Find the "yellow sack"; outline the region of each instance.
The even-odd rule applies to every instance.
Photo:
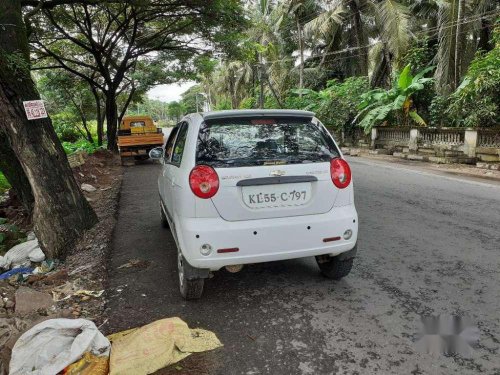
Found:
[[[132,375],[151,374],[160,369],[175,363],[195,352],[201,352],[215,349],[223,346],[214,333],[200,329],[189,329],[188,325],[179,318],[175,317],[156,321],[142,327],[128,330],[107,336],[112,343],[110,359],[110,375]]]
[[[109,356],[102,356],[98,357],[89,352],[86,352],[81,360],[78,361],[65,368],[63,372],[64,375],[107,375],[109,370]]]

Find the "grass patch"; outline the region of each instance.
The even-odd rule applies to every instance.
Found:
[[[10,189],[10,185],[4,175],[0,172],[0,194],[2,194],[9,189]]]
[[[72,143],[73,142],[62,142],[62,145],[67,155],[72,154],[78,151],[84,151],[88,153],[88,154],[92,154],[98,150],[101,149],[105,149],[106,145],[100,146],[99,147],[96,143],[92,143],[87,140],[83,139],[81,139],[77,141]]]

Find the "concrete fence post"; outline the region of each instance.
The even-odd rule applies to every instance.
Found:
[[[371,142],[370,147],[373,151],[375,148],[375,142],[376,140],[378,135],[377,128],[373,127],[371,131]]]
[[[478,138],[478,131],[474,129],[466,129],[465,131],[464,144],[464,153],[469,157],[475,157],[476,155],[476,150]]]
[[[419,136],[420,134],[419,129],[410,129],[410,133],[409,148],[410,153],[416,153],[418,150],[418,142]]]

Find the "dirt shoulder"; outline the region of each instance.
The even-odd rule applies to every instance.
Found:
[[[12,348],[18,337],[28,329],[46,319],[59,318],[85,318],[93,321],[98,327],[104,323],[105,287],[107,283],[107,259],[110,247],[112,233],[115,225],[122,179],[122,168],[117,156],[106,151],[99,151],[85,158],[85,164],[72,169],[79,185],[87,184],[84,194],[98,215],[99,221],[92,229],[86,232],[71,251],[65,260],[52,259],[28,265],[32,269],[38,266],[42,270],[37,274],[21,273],[0,281],[0,374],[6,374]],[[16,227],[20,242],[24,241],[31,229],[31,224],[19,203],[13,199],[3,203],[2,213],[7,219],[5,226]]]
[[[119,198],[122,180],[122,168],[120,164],[119,157],[106,151],[102,151],[94,154],[86,160],[85,164],[74,169],[74,173],[79,185],[86,184],[93,186],[96,190],[92,192],[83,192],[97,214],[99,221],[91,230],[87,231],[83,237],[67,258],[65,264],[69,271],[70,281],[75,284],[74,289],[96,291],[98,292],[104,290],[107,283],[107,272],[106,265],[111,243],[111,238],[116,222]],[[98,326],[103,323],[103,314],[105,301],[104,296],[97,298],[81,298],[76,300],[76,304],[70,299],[67,305],[74,316],[90,319]]]

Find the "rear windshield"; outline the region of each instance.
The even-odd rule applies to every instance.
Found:
[[[327,162],[340,155],[334,143],[322,126],[312,123],[310,118],[259,118],[225,119],[209,120],[202,124],[198,138],[197,151],[197,164],[206,164],[216,167],[228,167],[268,165]]]

